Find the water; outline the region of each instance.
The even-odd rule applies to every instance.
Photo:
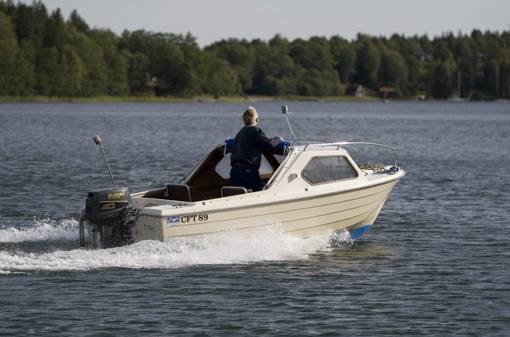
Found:
[[[100,151],[91,138],[99,133],[118,185],[138,191],[178,181],[211,145],[236,135],[246,103],[122,104],[1,104],[0,194],[0,335],[127,336],[143,335],[238,336],[280,335],[359,336],[394,335],[453,336],[507,336],[510,332],[510,244],[508,235],[510,212],[508,134],[510,123],[510,105],[502,103],[388,103],[265,102],[254,104],[260,114],[260,125],[268,135],[291,136],[279,106],[289,104],[291,125],[298,138],[328,141],[367,141],[391,145],[399,150],[399,163],[408,173],[396,186],[372,229],[352,245],[343,237],[320,236],[307,239],[290,238],[273,228],[253,238],[217,237],[179,239],[168,242],[145,242],[103,251],[78,246],[78,218],[88,190],[112,185]]]

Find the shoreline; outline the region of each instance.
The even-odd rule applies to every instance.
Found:
[[[108,96],[86,97],[76,97],[72,98],[68,97],[30,96],[0,96],[0,104],[3,103],[217,103],[227,103],[277,101],[303,101],[326,102],[379,102],[388,103],[393,101],[400,102],[416,102],[420,101],[437,102],[442,102],[448,100],[422,100],[414,98],[390,99],[384,99],[377,97],[372,97],[358,98],[347,96],[321,97],[303,96],[224,96],[216,97],[206,95],[184,98],[170,97],[170,98],[158,96],[151,97],[145,96]],[[504,99],[495,99],[497,100],[479,101],[469,101],[472,102],[489,102],[510,103],[510,100]]]
[[[321,97],[299,96],[226,96],[214,97],[211,95],[202,95],[204,96],[182,97],[169,97],[155,96],[151,97],[145,96],[108,96],[86,97],[61,97],[39,96],[0,96],[0,103],[127,103],[131,102],[138,103],[189,103],[242,102],[283,101],[281,100],[296,101],[381,101],[380,98],[369,97],[362,99],[351,97],[340,96],[336,97]]]

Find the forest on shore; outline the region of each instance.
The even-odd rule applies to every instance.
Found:
[[[476,100],[510,99],[510,31],[497,32],[473,30],[469,35],[449,32],[431,39],[426,35],[407,37],[396,34],[390,37],[377,37],[360,34],[350,42],[339,35],[328,38],[318,36],[290,41],[278,34],[268,41],[257,39],[250,41],[231,38],[200,48],[191,34],[156,33],[143,30],[125,31],[119,36],[108,29],[91,28],[75,10],[66,20],[59,9],[49,13],[42,1],[35,1],[30,5],[0,0],[0,95],[21,97],[40,96],[67,98],[107,96],[120,97],[191,97],[203,95],[219,96],[283,96],[330,97],[345,96],[348,88],[362,86],[368,96],[379,97],[382,88],[396,98],[411,99],[422,97],[433,99],[446,99],[455,95]]]

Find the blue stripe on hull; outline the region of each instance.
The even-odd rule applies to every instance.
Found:
[[[360,236],[367,230],[372,226],[370,225],[366,225],[368,226],[365,226],[358,228],[349,231],[350,236],[352,241],[354,241]]]

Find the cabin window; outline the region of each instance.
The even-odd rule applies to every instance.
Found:
[[[345,156],[331,156],[327,157],[313,157],[310,161],[303,172],[303,178],[311,184],[318,184],[354,178],[358,176],[356,169],[350,163]]]
[[[227,153],[217,165],[215,169],[216,173],[222,177],[224,179],[230,179],[230,170],[231,166],[230,161],[230,153]],[[261,175],[270,173],[274,172],[271,166],[267,160],[264,156],[262,156],[261,165],[259,171]]]

